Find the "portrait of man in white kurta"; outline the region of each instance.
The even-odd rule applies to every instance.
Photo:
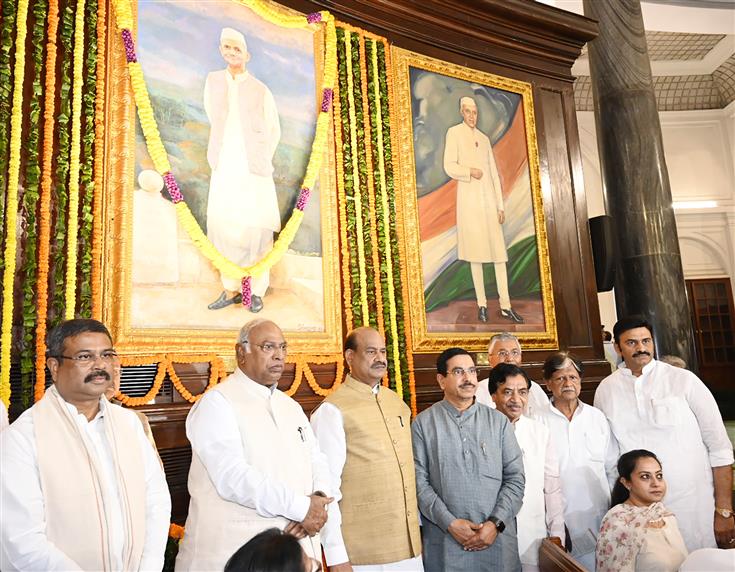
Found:
[[[245,37],[233,28],[223,28],[220,38],[220,52],[228,67],[208,74],[204,90],[204,106],[210,125],[207,159],[212,170],[207,211],[207,235],[217,249],[230,260],[242,266],[254,264],[272,248],[274,232],[280,231],[281,223],[275,184],[273,178],[273,158],[281,136],[279,117],[274,98],[267,86],[248,72],[247,67],[250,58]],[[221,274],[223,291],[208,307],[213,311],[241,302],[240,279]],[[252,295],[251,312],[259,312],[263,306],[263,297],[269,285],[269,272],[252,277]]]
[[[443,162],[445,173],[457,182],[457,239],[458,259],[470,262],[472,279],[478,306],[478,319],[482,322],[488,321],[486,292],[482,264],[493,263],[495,272],[501,317],[514,323],[524,323],[523,318],[511,307],[506,266],[508,258],[502,227],[505,221],[505,213],[501,183],[489,138],[477,128],[478,111],[476,103],[472,97],[462,97],[460,101],[460,111],[463,121],[447,130]]]

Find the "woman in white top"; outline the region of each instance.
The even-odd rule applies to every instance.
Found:
[[[612,492],[612,507],[604,517],[597,543],[596,554],[598,572],[676,572],[687,556],[687,550],[677,524],[676,518],[661,502],[666,492],[666,483],[663,477],[661,465],[654,453],[646,450],[633,450],[622,455],[618,462],[619,478]]]

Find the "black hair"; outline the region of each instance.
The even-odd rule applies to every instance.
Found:
[[[488,380],[488,388],[490,394],[494,394],[500,385],[504,384],[509,377],[520,375],[524,377],[526,381],[528,390],[531,386],[531,380],[522,368],[514,364],[502,362],[495,366],[490,372]]]
[[[653,452],[644,449],[630,450],[619,457],[617,464],[618,477],[613,488],[611,495],[611,508],[626,501],[630,495],[630,491],[622,484],[622,479],[629,481],[636,466],[639,459],[644,458],[652,458],[658,462],[661,467],[661,462]]]
[[[224,572],[304,572],[303,553],[301,546],[295,537],[276,528],[270,528],[256,535],[236,551],[229,559],[225,565]]]
[[[350,350],[357,351],[357,346],[358,330],[356,329],[349,332],[345,340],[344,345],[344,351]]]
[[[644,317],[640,315],[631,315],[620,318],[613,328],[614,343],[619,344],[621,335],[627,331],[635,328],[644,327],[648,329],[652,337],[654,333],[652,324]]]
[[[445,350],[438,356],[436,364],[437,372],[441,375],[446,376],[448,372],[447,365],[448,361],[454,357],[460,355],[469,355],[472,359],[472,355],[465,349],[457,347],[452,347]]]
[[[64,344],[66,339],[84,333],[100,333],[106,335],[112,344],[112,337],[105,325],[98,321],[93,319],[84,319],[78,318],[62,322],[50,331],[47,337],[47,344],[46,356],[60,359],[64,351]]]
[[[581,362],[568,352],[560,351],[550,355],[545,361],[543,367],[543,378],[548,381],[555,372],[566,367],[567,362],[570,361],[581,377],[583,373],[583,366]]]

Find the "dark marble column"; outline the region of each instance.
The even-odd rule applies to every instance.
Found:
[[[588,45],[597,134],[607,212],[614,217],[617,230],[620,259],[615,285],[615,292],[618,315],[643,314],[652,320],[658,355],[671,354],[679,356],[696,368],[696,360],[668,174],[664,156],[661,130],[652,82],[652,76],[639,0],[583,0],[584,14],[599,21],[600,35]]]

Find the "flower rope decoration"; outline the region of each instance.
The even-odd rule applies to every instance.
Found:
[[[78,0],[76,9],[74,39],[73,64],[71,145],[69,168],[69,195],[68,212],[66,281],[65,292],[65,319],[71,319],[75,317],[77,278],[77,257],[79,221],[78,217],[79,207],[79,177],[80,173],[82,96],[84,81],[85,4],[85,0]]]
[[[163,176],[167,190],[174,204],[179,222],[199,250],[221,273],[233,278],[242,278],[243,304],[250,305],[250,277],[267,271],[280,260],[291,244],[301,223],[310,192],[316,182],[326,149],[333,97],[333,90],[337,67],[336,58],[336,33],[333,15],[326,11],[316,12],[306,16],[296,15],[277,8],[264,0],[239,0],[240,4],[244,5],[266,20],[279,26],[291,28],[306,28],[319,23],[325,26],[325,51],[323,75],[321,83],[322,99],[311,152],[297,202],[288,221],[281,231],[271,250],[258,262],[250,266],[240,266],[223,256],[208,239],[195,219],[185,201],[171,169],[167,154],[156,123],[141,66],[137,59],[132,31],[134,22],[130,0],[113,0],[117,26],[124,46],[132,90],[148,152],[156,170]]]
[[[303,380],[305,378],[309,386],[315,394],[324,397],[329,395],[338,388],[341,383],[344,376],[344,364],[343,357],[340,353],[339,355],[315,356],[302,356],[298,355],[291,357],[287,357],[286,362],[294,364],[294,380],[292,384],[284,393],[289,396],[295,395]],[[336,364],[335,378],[331,387],[325,388],[319,385],[314,375],[309,366],[309,363],[316,364]]]
[[[29,0],[19,0],[17,6],[17,22],[15,48],[15,59],[13,73],[13,91],[10,134],[8,176],[6,196],[6,227],[4,256],[5,264],[3,280],[2,323],[0,330],[0,398],[8,407],[10,399],[10,364],[12,339],[13,299],[17,243],[18,191],[21,158],[20,153],[22,142],[23,96],[23,82],[25,74],[27,25]]]
[[[54,130],[55,126],[55,105],[56,101],[54,97],[44,97],[42,169],[39,216],[38,263],[36,309],[39,318],[36,325],[35,342],[35,376],[34,401],[41,399],[45,390],[46,317],[48,312],[48,299],[50,248],[50,221]],[[45,76],[45,94],[54,94],[56,87],[56,57],[57,53],[56,38],[59,21],[58,0],[50,0],[48,13]]]

